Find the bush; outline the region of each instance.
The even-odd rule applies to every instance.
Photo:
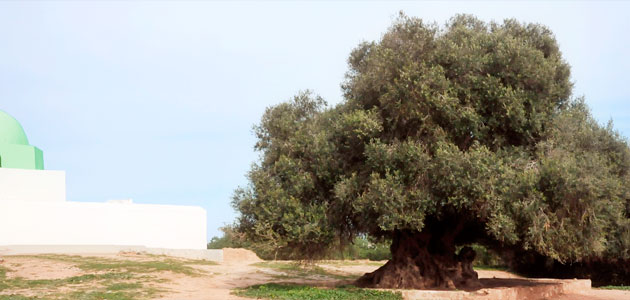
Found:
[[[366,259],[376,261],[391,259],[391,254],[389,248],[390,240],[376,241],[371,240],[364,236],[359,236],[354,239],[353,243],[342,247],[335,247],[320,258],[327,259],[348,259],[352,260],[359,259]],[[270,244],[254,243],[245,240],[244,236],[235,231],[233,227],[229,225],[219,229],[224,232],[222,237],[213,237],[207,245],[207,249],[239,248],[243,248],[254,251],[260,258],[267,260],[283,259],[293,259],[294,257],[288,251],[278,251],[279,249]]]
[[[350,245],[346,248],[345,255],[342,259],[346,258],[349,259],[366,259],[376,261],[383,260],[387,260],[391,259],[391,253],[389,247],[391,242],[386,240],[380,242],[374,241],[370,241],[366,236],[363,236],[355,238],[354,243]]]
[[[504,261],[500,256],[491,250],[482,245],[477,244],[473,244],[469,246],[476,252],[476,257],[473,263],[475,267],[500,268],[505,268],[507,264]]]

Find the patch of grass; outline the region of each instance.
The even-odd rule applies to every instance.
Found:
[[[287,262],[260,262],[258,263],[252,264],[253,266],[267,268],[287,273],[287,275],[277,275],[283,278],[298,277],[302,277],[319,276],[328,277],[338,279],[349,279],[357,277],[353,275],[342,275],[329,272],[322,268],[318,266],[314,265],[307,265],[295,263]]]
[[[132,284],[127,285],[121,284],[116,284],[112,290],[112,285],[105,289],[93,290],[88,290],[78,291],[65,295],[66,298],[61,298],[64,300],[126,300],[149,299],[153,299],[156,294],[161,291],[153,288],[142,288],[142,285],[136,286]]]
[[[254,298],[290,300],[382,300],[402,300],[402,294],[384,291],[364,289],[349,286],[330,289],[318,288],[301,285],[272,284],[255,285],[244,289],[238,289],[233,293],[239,296]]]
[[[86,271],[122,271],[136,273],[150,273],[162,271],[170,271],[175,273],[179,273],[191,276],[199,276],[201,272],[187,265],[190,264],[201,264],[201,261],[186,261],[171,259],[144,261],[123,260],[111,259],[96,257],[68,256],[64,255],[40,255],[32,257],[38,258],[73,263],[79,268]]]
[[[72,299],[81,300],[132,300],[137,299],[138,293],[133,293],[118,291],[114,292],[108,291],[79,291],[77,292],[71,293],[69,298],[67,298],[68,300]]]
[[[4,288],[21,289],[29,289],[42,287],[49,288],[53,288],[71,284],[80,284],[88,282],[103,280],[127,280],[133,278],[133,274],[121,273],[107,273],[103,274],[89,274],[59,279],[46,279],[28,280],[21,278],[15,278],[8,280],[3,280],[0,284],[4,283],[7,286]]]
[[[124,300],[147,299],[162,291],[154,288],[146,288],[140,283],[119,282],[117,283],[110,283],[104,287],[98,287],[90,286],[89,288],[83,287],[71,292],[60,293],[56,293],[45,295],[41,295],[38,297],[28,297],[21,295],[14,294],[9,296],[0,296],[0,300],[52,299],[63,300]],[[78,276],[73,279],[63,279],[48,283],[51,285],[42,285],[47,282],[43,280],[35,281],[22,281],[27,283],[22,286],[13,285],[12,288],[25,289],[42,288],[51,289],[59,286],[60,282],[77,282],[77,278],[82,276]],[[87,276],[86,279],[95,279],[100,277]]]
[[[180,261],[185,265],[218,265],[218,263],[214,261],[211,261],[203,259],[181,259]],[[158,260],[165,260],[172,259],[173,258],[166,255],[144,254],[145,256],[155,258]]]
[[[218,263],[213,261],[203,260],[188,260],[183,262],[185,263],[183,264],[190,265],[218,265]]]
[[[149,260],[123,260],[98,257],[91,257],[60,255],[37,255],[20,257],[64,262],[71,264],[90,274],[57,279],[44,279],[30,280],[23,278],[7,278],[6,273],[10,270],[5,267],[0,266],[0,291],[19,293],[24,290],[38,290],[37,297],[32,297],[16,294],[0,296],[0,300],[46,299],[67,300],[109,300],[148,299],[164,291],[144,285],[148,282],[158,282],[165,279],[159,279],[150,273],[168,271],[193,276],[203,275],[204,271],[195,269],[190,265],[212,265],[217,263],[203,260],[179,260],[166,257]]]
[[[138,293],[119,292],[101,291],[79,291],[64,295],[60,295],[52,296],[55,298],[39,297],[31,297],[20,295],[15,294],[11,295],[0,295],[0,300],[40,300],[47,299],[70,300],[133,300],[138,299]]]
[[[11,270],[3,266],[0,266],[0,291],[1,291],[8,288],[9,287],[8,284],[5,283],[6,276],[6,272],[10,271]],[[2,299],[1,297],[0,300]]]
[[[115,283],[108,286],[107,286],[106,290],[111,291],[116,291],[132,289],[139,289],[143,287],[143,285],[139,283]]]
[[[123,261],[115,262],[117,261],[105,262],[85,262],[76,266],[83,270],[92,270],[96,271],[107,270],[123,270],[135,273],[150,273],[162,271],[170,271],[175,273],[179,273],[187,275],[197,275],[200,273],[193,268],[185,265],[178,261],[172,260],[167,260],[163,261]]]
[[[6,279],[6,273],[12,270],[10,270],[10,269],[0,265],[0,280],[4,279],[5,277]]]
[[[42,298],[32,297],[28,297],[20,295],[0,295],[0,300],[29,300],[36,299],[40,299]]]
[[[599,289],[616,290],[630,290],[630,286],[623,286],[625,285],[618,286],[614,286],[608,285],[610,286],[604,286],[598,287]]]

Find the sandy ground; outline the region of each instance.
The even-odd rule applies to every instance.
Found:
[[[317,275],[288,278],[286,276],[279,278],[280,275],[288,275],[277,270],[253,265],[261,260],[247,252],[238,249],[226,250],[225,262],[215,265],[194,265],[193,267],[204,272],[204,275],[195,277],[171,272],[162,272],[151,274],[159,278],[152,285],[167,292],[161,294],[157,299],[182,299],[211,300],[252,299],[238,297],[230,294],[233,289],[246,287],[252,285],[273,282],[289,282],[321,286],[332,286],[350,282],[338,279]],[[31,257],[9,256],[4,256],[1,265],[7,267],[14,271],[7,273],[7,277],[22,277],[28,279],[55,279],[81,275],[86,273],[69,263],[46,260]],[[349,276],[358,276],[374,270],[379,267],[371,263],[328,263],[324,262],[318,265],[333,274]],[[615,300],[630,299],[630,291],[602,290],[594,289],[589,292],[582,294],[571,294],[556,298],[562,300]],[[478,270],[480,278],[485,278],[487,282],[501,282],[508,278],[516,283],[527,280],[510,273],[499,271],[490,271]],[[154,258],[133,254],[121,254],[117,255],[108,255],[103,257],[134,260],[150,260]]]
[[[23,257],[8,257],[3,265],[15,271],[6,273],[7,277],[12,278],[21,277],[29,280],[48,279],[58,279],[82,275],[84,272],[70,263],[51,261],[44,263],[42,261],[35,259]]]
[[[343,281],[336,279],[319,276],[285,279],[277,279],[277,275],[287,275],[282,272],[267,268],[254,266],[254,264],[262,261],[258,257],[240,249],[227,249],[224,253],[224,262],[218,265],[210,266],[197,266],[195,267],[209,273],[210,280],[206,277],[192,278],[175,274],[171,274],[168,278],[170,282],[161,286],[173,291],[158,298],[174,300],[185,299],[216,300],[249,299],[231,295],[231,289],[247,287],[253,285],[274,282],[295,283],[322,286],[333,286]],[[320,266],[333,273],[341,275],[360,275],[375,270],[378,266],[363,265],[333,266],[322,264]]]
[[[567,294],[554,299],[561,300],[619,300],[630,299],[630,291],[610,290],[603,290],[595,289],[589,292],[578,294]]]

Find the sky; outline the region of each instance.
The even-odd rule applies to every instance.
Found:
[[[114,1],[102,2],[0,1],[0,108],[18,119],[23,126],[31,143],[44,151],[45,169],[66,170],[67,196],[69,201],[101,202],[112,199],[132,199],[136,203],[195,205],[207,209],[208,238],[221,235],[219,227],[232,223],[237,215],[230,205],[234,188],[247,185],[246,173],[259,156],[253,149],[255,139],[251,127],[258,123],[265,108],[287,100],[300,91],[309,88],[333,105],[342,101],[341,83],[347,70],[347,56],[360,42],[378,40],[400,11],[427,21],[443,24],[457,13],[473,14],[486,21],[514,18],[520,21],[544,24],[554,32],[566,60],[571,65],[575,96],[584,96],[595,117],[602,123],[612,120],[617,131],[630,138],[630,2],[544,1],[520,2],[434,2],[320,1],[316,2]]]

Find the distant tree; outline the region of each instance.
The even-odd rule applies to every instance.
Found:
[[[243,234],[236,231],[232,225],[227,225],[218,229],[223,232],[223,236],[219,237],[216,236],[212,237],[210,241],[207,245],[207,249],[212,249],[235,248],[241,248],[249,246],[247,243]]]
[[[378,41],[359,45],[350,55],[347,79],[343,84],[345,101],[329,109],[322,99],[307,92],[299,94],[290,101],[267,109],[255,130],[258,140],[255,147],[262,156],[248,174],[250,185],[235,192],[233,205],[240,213],[237,229],[253,241],[267,241],[299,257],[317,257],[337,245],[351,242],[359,235],[391,240],[391,260],[378,270],[362,277],[358,285],[388,288],[458,288],[478,285],[477,275],[471,267],[476,253],[467,245],[476,244],[502,251],[528,251],[561,263],[576,262],[595,257],[612,256],[628,259],[630,246],[630,190],[629,186],[630,153],[627,143],[609,127],[602,127],[593,120],[582,100],[571,100],[570,66],[564,61],[552,32],[540,25],[507,20],[500,24],[483,22],[471,16],[457,16],[441,27],[402,15]]]
[[[273,239],[268,236],[259,237],[258,241],[251,241],[246,238],[245,234],[235,229],[234,225],[227,225],[220,228],[224,235],[220,237],[214,236],[207,245],[207,249],[239,248],[245,248],[254,251],[260,258],[267,259],[287,259],[293,257],[287,253],[289,249],[277,243],[278,239]]]

